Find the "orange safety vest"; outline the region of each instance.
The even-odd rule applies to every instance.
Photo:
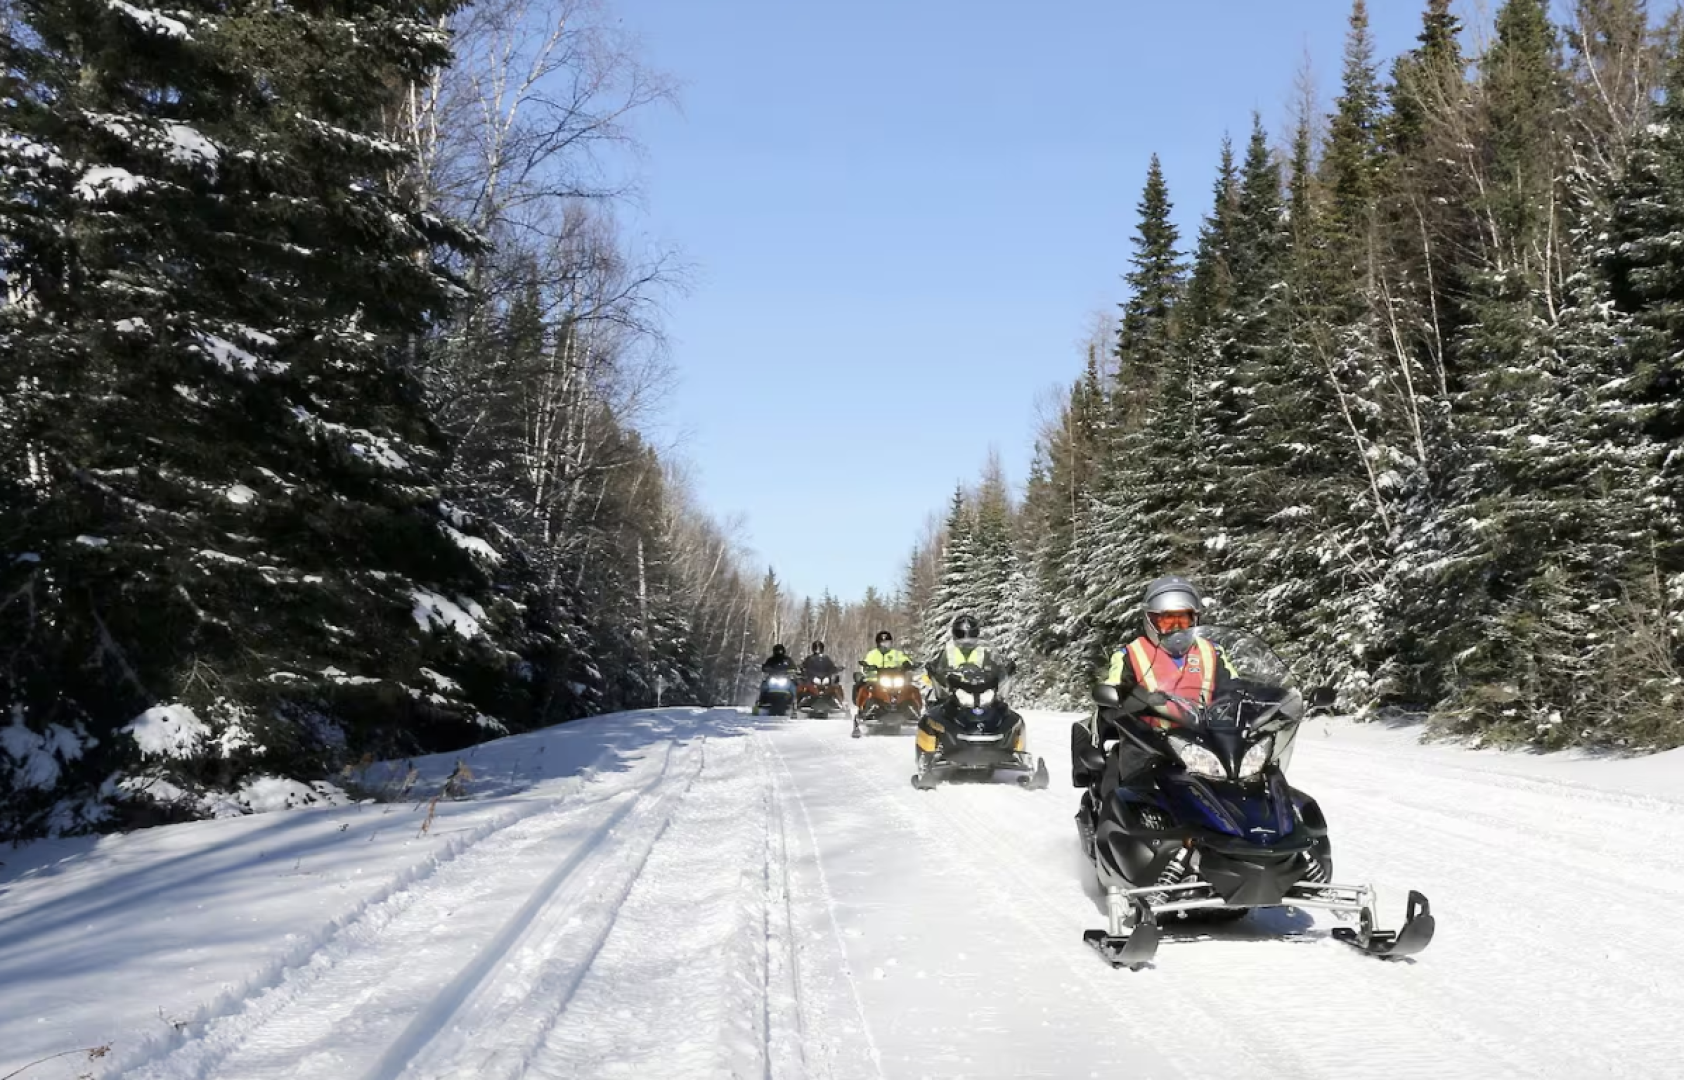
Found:
[[[1219,661],[1214,645],[1205,638],[1195,638],[1194,649],[1185,655],[1179,664],[1170,653],[1151,644],[1145,638],[1137,638],[1128,644],[1126,651],[1136,681],[1148,691],[1158,691],[1202,704],[1208,704],[1214,692]],[[1147,722],[1159,727],[1168,727],[1170,722],[1160,717],[1145,715]]]

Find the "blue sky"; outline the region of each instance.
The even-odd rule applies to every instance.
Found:
[[[1034,5],[946,0],[859,0],[845,5],[776,0],[619,0],[625,25],[642,36],[646,60],[681,82],[681,108],[641,115],[643,206],[626,221],[639,234],[677,246],[694,269],[692,290],[667,305],[674,383],[657,434],[692,464],[701,502],[720,518],[743,515],[754,550],[798,591],[856,597],[870,584],[891,591],[925,519],[998,448],[1014,483],[1027,474],[1037,422],[1036,399],[1080,372],[1080,344],[1097,313],[1116,310],[1148,157],[1160,154],[1187,248],[1205,211],[1223,132],[1244,141],[1254,108],[1284,142],[1297,73],[1308,51],[1326,109],[1336,92],[1348,7],[1342,0],[1048,0]],[[1382,62],[1413,43],[1423,3],[1378,0],[1370,14]]]

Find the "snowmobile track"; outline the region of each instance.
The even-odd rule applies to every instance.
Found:
[[[405,871],[350,912],[321,927],[293,949],[263,967],[256,976],[225,992],[182,1022],[174,1023],[168,1036],[151,1038],[108,1059],[107,1075],[151,1076],[157,1067],[179,1068],[184,1058],[201,1061],[181,1074],[170,1070],[157,1076],[204,1076],[228,1049],[220,1030],[233,1021],[242,1029],[262,1022],[262,1016],[282,1006],[329,970],[337,957],[354,951],[430,893],[436,881],[489,842],[494,847],[511,832],[518,833],[537,819],[549,820],[588,811],[623,794],[618,788],[599,793],[588,782],[614,753],[606,749],[560,794],[529,803],[449,839],[444,848],[419,865]]]
[[[538,1080],[621,1074],[674,1080],[703,1075],[760,1076],[782,1080],[855,1076],[848,1066],[860,1058],[856,1004],[835,994],[828,926],[815,933],[807,872],[815,862],[790,822],[786,794],[766,732],[785,730],[780,721],[752,720],[738,727],[747,737],[720,740],[709,766],[615,915],[614,930],[580,976],[568,1008],[529,1056],[523,1076]]]
[[[388,1048],[366,1080],[397,1080],[425,1050],[430,1059],[419,1074],[438,1078],[520,1077],[533,1053],[568,1008],[586,973],[610,936],[625,901],[671,823],[676,808],[706,767],[708,741],[698,739],[676,778],[643,788],[555,870],[496,938],[454,980],[412,1018],[403,1035]],[[587,898],[598,915],[581,917]]]
[[[784,913],[782,917],[799,1008],[797,1018],[803,1033],[802,1054],[806,1075],[814,1078],[885,1077],[882,1057],[870,1030],[857,980],[846,952],[843,932],[837,921],[835,900],[827,883],[813,819],[788,763],[774,740],[762,738],[775,807],[774,821],[782,863]]]
[[[173,1049],[120,1074],[148,1080],[211,1080],[218,1077],[398,1077],[431,1035],[465,1005],[475,989],[570,890],[563,885],[593,886],[600,862],[616,862],[632,845],[618,839],[620,833],[665,825],[647,806],[652,795],[661,804],[679,779],[692,778],[701,767],[703,739],[685,740],[686,732],[675,732],[651,777],[599,794],[586,787],[578,794],[551,801],[476,838],[383,901],[369,906],[256,994],[248,996]],[[487,896],[487,884],[513,865],[542,865],[544,849],[560,841],[570,854],[539,880],[516,911],[457,930]],[[347,1026],[379,1056],[371,1061],[349,1059],[337,1048],[314,1053],[312,1048]],[[436,988],[452,965],[455,971],[442,990]],[[413,1021],[394,1032],[406,1015]]]
[[[859,786],[872,794],[865,802],[888,811],[894,821],[880,820],[880,826],[910,835],[927,865],[940,866],[943,877],[967,882],[966,893],[994,901],[965,911],[967,918],[999,913],[1040,942],[1038,952],[1065,975],[1081,983],[1089,1002],[1104,1003],[1106,986],[1089,953],[1074,934],[1075,949],[1052,935],[1043,923],[1025,916],[1039,904],[1023,902],[1025,897],[1005,888],[986,847],[980,853],[953,843],[951,835],[943,835],[962,815],[932,812],[932,804],[950,793],[974,789],[974,794],[994,794],[1013,800],[1046,798],[1046,793],[1027,791],[1014,783],[942,785],[933,794],[904,785],[904,770],[884,770],[880,763],[851,752],[858,744],[841,744],[820,734],[811,736],[815,748],[857,779]],[[1159,1048],[1143,1049],[1135,1059],[1136,1075],[1151,1077],[1182,1074],[1169,1068]],[[1135,1023],[1127,1007],[1120,1004],[1100,1005],[1117,1031],[1125,1031]],[[894,757],[910,766],[904,744],[893,746]],[[920,932],[940,934],[943,926],[920,926]],[[897,842],[886,837],[879,841],[886,844]]]
[[[891,1076],[1176,1078],[1234,1074],[1347,1080],[1678,1075],[1674,1017],[1684,1012],[1674,957],[1684,954],[1684,873],[1670,857],[1684,842],[1684,756],[1632,762],[1580,762],[1417,746],[1404,734],[1347,724],[1299,744],[1293,778],[1327,810],[1340,880],[1379,885],[1385,927],[1408,889],[1419,888],[1444,920],[1434,944],[1417,958],[1382,964],[1329,939],[1330,914],[1267,910],[1228,924],[1174,921],[1152,968],[1112,972],[1080,940],[1105,917],[1076,837],[1074,789],[956,783],[922,794],[904,783],[913,754],[904,740],[849,740],[847,721],[751,719],[735,711],[674,709],[604,718],[489,749],[473,800],[450,804],[424,839],[408,806],[325,810],[272,819],[294,834],[279,861],[262,824],[210,823],[102,841],[93,852],[42,852],[43,871],[10,878],[0,974],[0,1074],[41,1055],[38,1046],[116,1044],[94,1074],[158,1080],[574,1080],[586,1077],[878,1080]],[[1068,715],[1032,713],[1029,737],[1062,779]],[[191,1021],[174,1030],[151,1015],[160,1004]],[[332,856],[300,873],[293,851]],[[449,757],[426,766],[442,783]]]

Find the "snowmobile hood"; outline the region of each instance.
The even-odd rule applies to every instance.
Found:
[[[1291,791],[1277,772],[1263,785],[1239,785],[1217,782],[1186,774],[1165,777],[1160,787],[1164,803],[1179,821],[1266,846],[1274,844],[1292,835],[1296,825]]]

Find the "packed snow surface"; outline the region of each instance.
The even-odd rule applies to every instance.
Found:
[[[1628,760],[1498,753],[1415,744],[1413,731],[1317,722],[1307,726],[1292,766],[1296,783],[1318,796],[1332,823],[1338,879],[1373,882],[1399,906],[1408,887],[1426,891],[1441,922],[1436,942],[1414,962],[1379,963],[1328,938],[1332,917],[1278,913],[1171,937],[1147,971],[1111,971],[1079,940],[1103,920],[1077,854],[1064,715],[1032,714],[1031,737],[1055,777],[1049,791],[969,784],[914,791],[909,738],[848,739],[846,722],[752,718],[735,711],[670,710],[605,717],[487,744],[469,753],[375,767],[355,780],[391,800],[291,810],[101,838],[41,842],[0,853],[0,1075],[62,1050],[109,1045],[104,1058],[68,1057],[30,1070],[29,1079],[119,1075],[147,1080],[801,1077],[1676,1077],[1684,889],[1684,755]],[[294,805],[308,794],[274,785],[263,802]],[[454,772],[465,797],[438,797]]]

